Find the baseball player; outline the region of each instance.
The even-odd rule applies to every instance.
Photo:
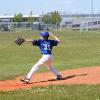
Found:
[[[33,74],[39,70],[39,68],[42,68],[40,67],[46,65],[51,72],[55,74],[57,78],[55,79],[59,80],[63,79],[62,78],[61,74],[52,66],[53,59],[52,50],[52,49],[55,45],[56,47],[59,42],[60,44],[60,39],[51,33],[48,32],[48,31],[44,31],[40,33],[41,37],[42,38],[38,40],[26,39],[24,40],[27,42],[32,42],[33,46],[38,46],[40,49],[42,56],[40,60],[35,64],[26,76],[26,78],[25,76],[22,80],[21,78],[21,81],[27,83],[31,83]],[[54,40],[50,40],[49,38],[50,36],[54,38]]]

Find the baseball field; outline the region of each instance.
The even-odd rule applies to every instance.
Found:
[[[16,80],[16,83],[18,83],[18,79],[23,76],[27,74],[27,73],[31,68],[37,61],[41,56],[37,47],[33,47],[31,43],[25,43],[21,46],[16,45],[14,42],[15,38],[19,36],[26,38],[38,39],[39,38],[39,32],[34,31],[28,31],[8,32],[0,32],[0,83],[0,100],[100,100],[100,71],[100,67],[99,69],[100,63],[100,32],[98,31],[82,31],[84,32],[65,30],[61,30],[56,34],[61,40],[61,44],[60,42],[59,46],[55,47],[53,52],[54,56],[54,64],[55,68],[59,70],[62,74],[64,77],[64,80],[56,81],[55,80],[51,81],[50,81],[49,85],[46,85],[46,87],[39,85],[39,87],[34,87],[37,83],[36,84],[37,81],[32,84],[32,85],[33,86],[24,84],[27,89],[19,89],[11,91],[6,91],[1,90],[2,87],[4,87],[4,90],[8,88],[10,86],[14,87],[13,83],[14,82],[9,80]],[[42,79],[45,79],[47,74],[44,76],[45,73],[49,73],[46,67],[42,67],[39,71],[33,78],[37,78],[36,76],[40,75],[43,76]],[[41,81],[43,82],[39,84],[48,83],[48,79]],[[58,83],[62,83],[62,81],[67,82],[70,84],[60,84]],[[50,79],[53,75],[50,72]],[[86,78],[88,81],[86,85],[85,83]],[[79,77],[83,77],[81,81]],[[57,83],[58,85],[52,84],[53,83]],[[63,74],[65,72],[69,74]],[[19,84],[16,84],[17,88]],[[81,73],[80,75],[79,70],[79,68]],[[4,82],[8,82],[9,86],[8,84]],[[54,34],[57,32],[53,32]],[[74,81],[71,80],[74,79]],[[30,87],[32,88],[27,88]]]

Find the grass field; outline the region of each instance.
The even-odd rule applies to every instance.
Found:
[[[55,47],[53,52],[55,60],[54,65],[57,69],[62,70],[72,69],[88,67],[95,66],[100,66],[100,33],[95,31],[91,31],[87,32],[86,31],[81,33],[77,31],[73,31],[63,30],[64,31],[59,31],[58,35],[62,42],[60,43],[58,47]],[[30,44],[32,43],[25,43],[24,45],[20,46],[15,45],[14,42],[15,38],[18,36],[22,36],[26,38],[30,38],[37,39],[39,38],[39,36],[38,32],[27,31],[23,31],[21,32],[0,32],[0,80],[3,80],[15,78],[15,77],[25,75],[41,56],[39,53],[39,49],[36,47],[34,47]],[[91,86],[83,85],[73,85],[71,86],[51,86],[44,88],[34,88],[30,90],[22,90],[11,92],[0,92],[0,100],[40,100],[38,99],[45,100],[100,100],[100,86],[98,85]],[[43,68],[39,71],[41,72],[48,71],[46,68]]]
[[[44,88],[34,88],[30,90],[13,91],[9,92],[0,92],[0,100],[100,100],[100,85],[94,85],[96,86],[89,85],[91,86],[85,85],[73,85],[69,86],[51,86]]]

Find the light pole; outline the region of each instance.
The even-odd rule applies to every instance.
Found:
[[[92,31],[93,29],[93,15],[94,11],[92,10],[94,10],[93,5],[94,7],[93,2],[93,0],[91,2],[91,12],[92,14],[91,15],[92,19],[91,17],[92,21]]]

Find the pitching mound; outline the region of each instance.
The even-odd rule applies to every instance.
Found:
[[[39,87],[51,85],[63,85],[78,84],[100,84],[100,66],[96,67],[93,67],[83,68],[71,70],[61,71],[62,77],[63,75],[63,80],[57,80],[55,79],[53,74],[49,72],[47,73],[39,73],[34,75],[33,82],[32,84],[25,84],[19,81],[19,78],[17,78],[14,80],[12,80],[0,81],[0,91],[8,91],[22,89],[28,89],[34,87]]]

